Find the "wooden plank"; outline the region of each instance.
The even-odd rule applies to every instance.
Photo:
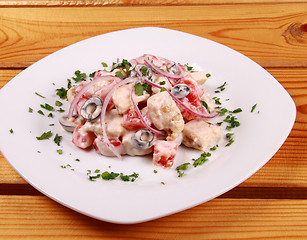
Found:
[[[122,225],[112,224],[90,218],[66,208],[43,196],[0,196],[0,239],[89,239],[153,239],[158,240],[179,239],[247,239],[253,235],[253,239],[307,239],[306,223],[307,219],[307,200],[265,200],[223,199],[216,199],[188,210],[170,216],[144,223],[128,225]]]
[[[229,1],[227,0],[174,0],[64,0],[3,0],[0,3],[0,7],[8,7],[12,6],[16,7],[29,7],[34,6],[45,7],[54,6],[58,7],[93,6],[158,6],[165,5],[169,6],[198,5],[202,5],[225,4],[238,4],[261,3],[273,3],[277,4],[282,3],[290,3],[307,2],[304,0],[297,0],[293,1],[287,0],[234,0]]]
[[[307,31],[306,19],[307,15],[307,3],[289,4],[254,4],[230,5],[168,6],[111,7],[90,7],[58,8],[54,7],[46,8],[0,8],[1,30],[0,40],[1,44],[0,53],[0,68],[25,67],[51,53],[68,45],[87,38],[112,31],[136,27],[150,26],[163,27],[190,33],[219,42],[243,53],[265,67],[275,66],[307,66],[307,47],[306,43]]]

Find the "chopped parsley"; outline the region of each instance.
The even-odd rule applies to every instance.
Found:
[[[63,87],[59,89],[56,89],[56,95],[57,95],[62,99],[66,99],[67,97],[67,89],[66,89]]]
[[[14,131],[13,130],[13,129],[10,129],[9,131],[12,135]]]
[[[37,138],[37,140],[43,140],[48,139],[52,136],[52,132],[50,131],[46,132],[45,132],[40,136],[35,138]]]
[[[113,180],[117,179],[118,177],[123,181],[129,181],[134,182],[139,175],[140,174],[134,173],[130,175],[125,175],[122,173],[118,173],[105,171],[101,173],[99,169],[97,169],[93,172],[97,174],[95,175],[89,175],[91,174],[91,170],[87,170],[87,174],[89,178],[90,181],[94,181],[99,178],[101,178],[106,181]]]
[[[165,87],[162,87],[160,90],[160,92],[163,92],[167,90]]]
[[[164,81],[160,82],[159,81],[159,85],[165,85],[167,83]]]
[[[54,109],[52,106],[46,103],[44,104],[46,105],[40,104],[40,106],[44,109],[45,109],[49,111],[53,111]]]
[[[182,177],[184,174],[183,170],[184,171],[187,170],[189,167],[190,163],[185,163],[181,165],[176,168],[177,174],[178,172],[178,177]]]
[[[57,134],[56,134],[54,138],[54,142],[59,146],[60,146],[60,143],[62,139],[62,136],[61,136]]]
[[[141,96],[142,96],[144,91],[147,91],[145,92],[149,93],[151,88],[150,85],[149,85],[146,83],[140,84],[142,83],[138,83],[134,85],[135,91],[136,95]]]
[[[74,72],[75,76],[71,78],[75,81],[75,83],[80,82],[86,80],[86,73],[82,73],[78,70]]]
[[[102,66],[106,68],[107,66],[108,68],[108,64],[104,62],[100,63],[102,64]]]
[[[135,173],[134,173],[130,175],[125,175],[122,173],[120,173],[120,178],[124,181],[129,181],[133,182],[137,179],[135,178],[138,178],[139,174]]]
[[[54,116],[52,115],[54,114],[50,113],[49,112],[48,117],[52,117],[51,118]]]
[[[208,73],[206,75],[207,78],[211,77],[211,75],[212,74]]]
[[[252,113],[254,111],[257,105],[258,104],[256,104],[252,106],[251,111]]]
[[[230,146],[234,141],[233,137],[234,133],[228,133],[227,132],[226,137],[228,139],[228,143],[224,146]]]
[[[57,100],[55,103],[56,106],[62,106],[63,104],[63,103]]]
[[[44,113],[40,110],[39,110],[36,112],[42,115],[44,115]]]
[[[211,154],[210,152],[203,152],[200,157],[196,159],[191,159],[194,161],[193,166],[195,167],[203,165],[208,159],[209,156],[210,158]]]
[[[35,93],[36,95],[42,98],[46,98],[46,97],[36,92]]]
[[[30,107],[29,106],[28,112],[32,113],[33,111],[34,110]]]
[[[218,145],[216,145],[212,147],[211,146],[210,151],[215,151],[217,149]]]
[[[202,107],[203,105],[206,109],[209,114],[210,112],[210,110],[208,104],[203,100],[201,100]]]
[[[120,77],[120,78],[124,79],[125,77],[122,72],[118,71],[115,73],[115,76]]]
[[[57,152],[59,155],[62,155],[63,153],[62,149],[58,149]]]
[[[225,89],[225,87],[227,83],[225,81],[224,84],[216,88],[219,89],[220,89],[220,91],[226,90]]]
[[[216,104],[219,105],[221,105],[220,98],[214,97],[212,98],[214,99]]]
[[[227,115],[225,119],[223,121],[228,123],[230,125],[226,126],[227,131],[228,130],[231,130],[233,128],[238,127],[240,126],[240,122],[238,120],[237,122],[237,117],[232,115],[233,114],[228,114],[230,115]]]

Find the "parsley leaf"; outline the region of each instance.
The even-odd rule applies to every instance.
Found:
[[[59,147],[60,145],[60,141],[62,140],[62,136],[59,136],[57,133],[56,136],[54,137],[54,141]]]
[[[81,81],[86,80],[86,73],[82,73],[78,70],[74,72],[75,76],[76,77],[72,77],[72,78],[76,83]]]
[[[45,132],[40,136],[35,138],[37,138],[37,140],[41,140],[48,139],[52,136],[52,132],[50,131],[46,132]]]
[[[191,163],[185,163],[181,165],[176,168],[177,174],[178,172],[178,177],[182,177],[184,174],[183,170],[184,171],[187,170],[190,164]]]
[[[254,111],[257,105],[258,104],[256,104],[252,106],[251,111],[252,113]]]
[[[115,172],[108,173],[110,172],[106,171],[101,174],[102,179],[107,180],[112,180],[119,176],[119,173],[113,173]]]
[[[41,107],[49,111],[53,111],[54,109],[52,106],[46,103],[44,104],[46,105],[40,104]]]
[[[56,95],[57,95],[62,99],[66,99],[67,97],[67,90],[63,87],[59,89],[56,89]]]
[[[194,161],[193,166],[196,167],[204,164],[208,159],[209,156],[210,158],[211,154],[210,152],[205,152],[203,153],[202,153],[200,157],[196,159],[191,159]]]
[[[141,96],[142,96],[144,91],[147,91],[145,92],[149,93],[151,88],[149,87],[151,86],[146,83],[140,84],[142,83],[138,83],[134,85],[136,95]]]

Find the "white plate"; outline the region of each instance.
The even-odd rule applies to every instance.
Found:
[[[296,111],[294,102],[282,86],[267,72],[256,63],[234,50],[209,40],[185,33],[167,29],[148,27],[119,31],[101,35],[73,44],[42,59],[19,74],[2,88],[0,94],[1,121],[0,132],[0,140],[1,152],[18,173],[28,182],[40,191],[63,205],[94,218],[115,223],[136,223],[158,218],[184,210],[205,202],[220,195],[241,183],[263,166],[276,152],[286,139],[295,121]],[[125,157],[123,161],[112,158],[105,158],[92,151],[87,152],[77,149],[71,142],[71,135],[62,131],[57,121],[58,113],[54,113],[54,119],[36,113],[40,104],[48,103],[52,105],[59,99],[55,94],[55,89],[66,85],[66,79],[72,77],[75,70],[90,73],[101,68],[101,62],[111,63],[118,58],[132,59],[144,53],[149,53],[168,58],[179,62],[197,66],[212,75],[206,84],[207,89],[213,93],[217,86],[227,82],[226,90],[217,95],[228,109],[242,108],[243,112],[237,114],[241,126],[235,130],[235,141],[231,146],[224,148],[220,147],[203,166],[189,169],[183,178],[178,178],[175,170],[166,170],[152,165],[149,158]],[[88,180],[87,171],[96,169],[118,172],[130,174],[134,172],[139,173],[139,177],[135,182],[111,181],[98,180],[94,182]],[[56,150],[60,148],[51,139],[39,141],[35,138],[48,130],[63,136],[62,146],[63,154],[59,155]],[[181,148],[177,155],[176,166],[200,155],[200,152]],[[37,96],[35,92],[44,95],[46,99]],[[255,111],[251,113],[251,107],[257,104]],[[28,112],[29,107],[33,108],[33,113]],[[72,167],[60,168],[68,164]],[[79,157],[80,163],[74,160]],[[56,126],[48,126],[52,122]],[[154,173],[154,168],[159,173]],[[14,132],[10,133],[11,128]]]

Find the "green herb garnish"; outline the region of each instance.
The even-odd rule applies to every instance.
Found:
[[[55,103],[56,107],[57,105],[58,107],[63,105],[63,103],[57,100]]]
[[[35,93],[36,95],[42,98],[47,98],[42,95],[36,92]]]
[[[10,129],[9,131],[12,135],[13,133],[13,129]]]
[[[177,174],[178,172],[178,177],[182,177],[184,174],[183,170],[184,171],[187,170],[189,167],[190,163],[185,163],[181,165],[176,168]]]
[[[140,84],[142,83],[138,83],[134,85],[136,95],[141,96],[142,96],[144,91],[147,91],[145,92],[149,93],[151,88],[150,85],[149,85],[146,83]]]
[[[35,138],[37,138],[37,140],[43,140],[48,139],[52,136],[52,132],[50,131],[46,132],[45,132],[40,136]]]
[[[113,173],[115,172],[108,173],[110,172],[106,171],[101,174],[102,179],[107,180],[111,180],[116,179],[119,175],[119,173]]]
[[[62,136],[61,136],[57,134],[56,134],[54,138],[54,142],[59,146],[60,146],[60,143],[62,139]]]
[[[208,159],[209,156],[210,158],[211,154],[210,152],[205,152],[203,153],[202,153],[200,157],[196,159],[191,159],[194,161],[193,166],[196,167],[204,164]]]
[[[32,113],[33,111],[34,110],[30,107],[29,106],[28,112]]]
[[[82,81],[86,80],[86,73],[82,73],[78,70],[74,72],[75,76],[76,77],[72,77],[72,78],[76,83]]]
[[[66,99],[67,97],[67,90],[66,89],[62,87],[63,88],[57,89],[56,90],[56,95],[57,95],[62,99]]]
[[[57,152],[59,155],[62,155],[63,153],[62,149],[58,149]]]
[[[42,115],[44,115],[44,113],[40,110],[39,110],[36,112]]]
[[[257,105],[258,104],[256,104],[252,106],[251,111],[252,113],[254,111]]]

